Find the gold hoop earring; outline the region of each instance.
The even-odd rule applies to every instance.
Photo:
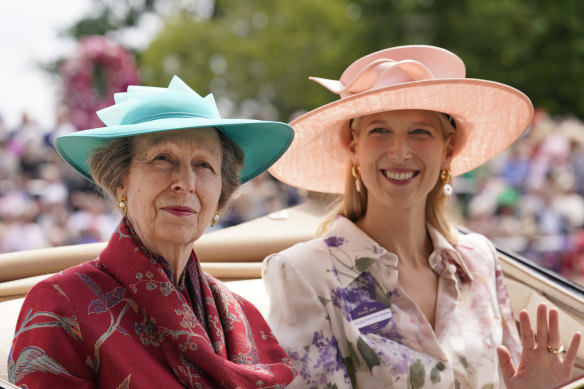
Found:
[[[216,211],[216,212],[211,221],[210,226],[213,227],[215,226],[219,219],[219,211]]]
[[[440,177],[444,184],[443,189],[443,194],[447,196],[451,196],[453,192],[453,188],[451,184],[450,183],[452,179],[452,177],[451,173],[449,169],[443,169],[442,171],[441,169]]]
[[[124,217],[125,216],[127,215],[127,200],[123,197],[119,200],[118,201],[117,206],[120,210]]]
[[[360,178],[361,178],[360,167],[355,165],[353,165],[351,171],[353,178],[354,176],[355,182],[355,187],[357,192],[361,192],[361,188],[362,186]]]

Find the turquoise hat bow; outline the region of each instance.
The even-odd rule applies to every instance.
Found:
[[[244,154],[244,165],[239,176],[240,181],[244,183],[257,176],[271,166],[286,151],[295,136],[293,130],[289,125],[279,122],[244,119],[221,119],[212,93],[202,98],[178,77],[174,76],[167,88],[140,86],[128,86],[127,92],[114,94],[115,105],[96,112],[106,127],[80,131],[57,137],[55,141],[55,148],[64,159],[68,163],[85,177],[92,180],[89,170],[87,158],[93,150],[116,138],[173,130],[187,130],[208,127],[215,127],[240,147]]]

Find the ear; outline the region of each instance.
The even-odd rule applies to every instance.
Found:
[[[444,159],[441,168],[443,169],[450,168],[450,166],[452,159],[454,155],[454,134],[450,134],[446,140],[445,147]]]
[[[350,141],[349,141],[347,149],[349,153],[351,159],[353,163],[353,165],[358,165],[358,161],[356,155],[357,140],[356,140],[354,135],[352,131],[350,133]]]
[[[118,200],[126,197],[125,195],[125,191],[124,184],[116,189],[116,199]]]

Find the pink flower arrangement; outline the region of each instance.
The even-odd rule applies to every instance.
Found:
[[[131,53],[119,44],[103,36],[90,36],[80,40],[77,50],[73,56],[62,64],[60,71],[64,86],[64,102],[70,111],[69,121],[79,130],[100,127],[104,125],[94,112],[114,104],[113,93],[126,91],[128,85],[134,85],[139,84],[139,77],[136,63]]]

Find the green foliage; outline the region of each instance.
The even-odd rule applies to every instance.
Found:
[[[141,70],[146,84],[165,85],[173,74],[178,74],[201,95],[212,91],[218,98],[226,97],[238,105],[246,114],[261,118],[286,120],[295,110],[313,108],[332,100],[334,95],[308,80],[308,76],[338,77],[346,65],[356,57],[345,42],[354,40],[354,31],[360,29],[360,23],[349,20],[345,14],[346,2],[339,0],[297,0],[293,2],[286,0],[251,0],[243,2],[235,0],[224,0],[216,4],[217,10],[214,18],[206,20],[195,20],[180,14],[168,19],[163,30],[140,57]]]
[[[467,66],[467,75],[471,77],[491,79],[511,85],[521,90],[531,98],[535,106],[543,108],[554,114],[574,113],[584,118],[584,96],[573,86],[584,80],[584,66],[580,66],[584,58],[584,24],[580,22],[584,12],[584,2],[577,0],[565,0],[558,3],[544,0],[499,0],[486,2],[474,0],[448,0],[450,12],[443,12],[442,22],[437,29],[434,44],[449,47],[463,58]],[[432,11],[436,14],[440,11],[436,2]]]
[[[447,48],[461,57],[465,63],[468,77],[488,79],[514,86],[528,95],[536,107],[541,107],[553,114],[575,114],[584,119],[584,97],[577,86],[584,82],[584,23],[580,22],[584,14],[584,3],[580,0],[565,0],[558,2],[543,0],[495,0],[491,1],[475,0],[360,0],[364,18],[368,20],[363,42],[373,42],[368,51],[401,44],[431,44]]]
[[[167,10],[164,28],[147,49],[138,56],[144,84],[166,86],[172,75],[177,74],[202,95],[212,91],[218,99],[227,98],[240,113],[261,118],[287,120],[299,110],[309,110],[339,98],[308,79],[308,75],[337,79],[348,64],[363,55],[388,47],[405,44],[432,44],[446,48],[458,54],[466,64],[468,77],[494,80],[514,86],[526,93],[537,107],[543,108],[554,114],[575,114],[584,119],[584,96],[577,87],[584,82],[584,23],[580,22],[584,14],[584,0],[549,1],[545,0],[267,0],[200,0],[189,2],[178,0],[96,0],[96,12],[90,17],[78,22],[69,32],[78,37],[89,34],[104,34],[109,31],[135,25],[143,14],[163,9]],[[213,12],[201,14],[199,10],[210,6]]]
[[[91,15],[77,22],[67,30],[67,34],[78,39],[91,35],[105,35],[110,31],[135,26],[143,14],[154,10],[154,7],[158,0],[94,0],[94,9]]]

